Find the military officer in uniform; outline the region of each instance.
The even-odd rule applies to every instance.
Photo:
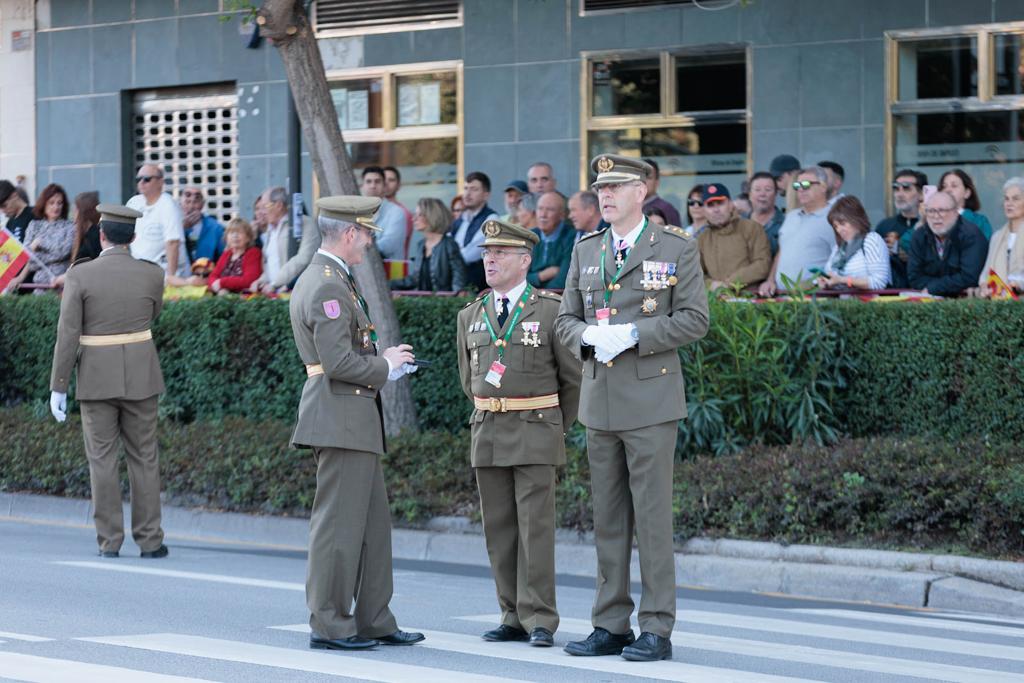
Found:
[[[585,656],[619,654],[628,660],[649,661],[672,658],[670,637],[675,620],[675,569],[673,548],[672,475],[678,421],[687,415],[678,348],[704,337],[708,326],[708,308],[696,242],[675,226],[661,227],[645,219],[642,209],[647,190],[644,181],[654,170],[643,160],[608,154],[592,160],[602,216],[612,227],[581,238],[574,250],[556,328],[559,339],[583,360],[579,419],[586,427],[591,474],[599,581],[592,614],[593,633],[585,640],[567,644],[569,654]],[[634,530],[639,551],[642,591],[638,614],[641,635],[635,639],[629,623],[634,604],[630,596],[630,560]]]
[[[143,214],[121,206],[101,204],[97,208],[101,215],[99,235],[102,251],[96,259],[76,262],[66,275],[51,373],[51,412],[60,423],[66,419],[66,401],[72,369],[77,365],[77,398],[80,405],[86,453],[89,464],[95,525],[101,557],[116,558],[125,537],[117,453],[123,441],[130,481],[132,535],[144,558],[160,558],[168,555],[161,526],[160,481],[157,447],[158,396],[165,388],[150,328],[162,309],[164,277],[160,266],[133,258],[128,248],[135,236],[135,221]]]
[[[371,220],[381,204],[381,198],[337,195],[317,201],[322,244],[293,288],[289,309],[295,343],[307,374],[292,440],[294,447],[312,449],[317,469],[317,486],[312,508],[306,593],[311,625],[310,647],[316,649],[359,650],[383,645],[410,645],[424,639],[424,635],[399,630],[389,606],[393,591],[390,514],[380,458],[384,451],[382,418],[378,395],[385,382],[399,379],[415,367],[411,346],[402,344],[377,353],[377,338],[367,305],[357,290],[350,268],[359,263],[379,228]]]
[[[551,646],[560,619],[556,608],[554,548],[556,467],[565,463],[564,435],[577,415],[581,364],[555,337],[554,324],[561,300],[558,295],[534,289],[526,280],[538,236],[530,230],[496,219],[484,223],[483,264],[490,292],[462,309],[458,317],[458,360],[463,391],[473,401],[471,463],[476,473],[487,549],[502,613],[502,624],[482,635],[488,641],[528,641],[535,646]]]

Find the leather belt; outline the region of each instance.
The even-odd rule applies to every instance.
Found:
[[[315,376],[324,374],[323,366],[319,364],[305,364],[307,375],[310,378]]]
[[[139,332],[105,335],[81,335],[79,341],[80,345],[85,346],[110,346],[137,343],[152,340],[152,335],[151,330],[147,329]]]
[[[484,411],[493,412],[525,411],[546,408],[557,407],[559,403],[558,394],[550,394],[542,396],[523,398],[486,398],[474,396],[474,405],[476,409]]]

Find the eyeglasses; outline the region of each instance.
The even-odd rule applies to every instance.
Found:
[[[486,258],[494,258],[500,260],[515,255],[523,255],[527,252],[516,250],[500,250],[486,249],[486,248],[482,250],[482,256]]]
[[[893,190],[901,190],[906,191],[917,188],[917,184],[913,182],[893,182],[891,186]]]
[[[935,217],[944,216],[956,211],[956,209],[952,208],[929,208],[925,210],[926,216]]]
[[[814,180],[816,181],[802,180],[804,181],[797,181],[793,183],[793,188],[796,190],[809,190],[813,185],[822,184],[821,181]]]
[[[148,183],[155,179],[161,176],[138,176],[136,181],[143,183],[143,184]]]
[[[696,199],[689,199],[686,204],[690,207],[700,207],[704,206],[704,202],[700,200]]]

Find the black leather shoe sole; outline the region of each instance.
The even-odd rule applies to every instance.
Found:
[[[151,559],[157,559],[169,556],[169,553],[167,546],[162,544],[159,548],[151,551],[142,551],[139,557]]]
[[[389,646],[408,646],[425,640],[424,634],[416,632],[398,632],[398,634],[392,634],[375,639],[382,645]]]
[[[379,645],[377,640],[365,639],[355,636],[350,638],[333,640],[325,639],[310,639],[309,646],[312,649],[329,650],[366,650],[375,648]]]
[[[554,645],[553,634],[545,629],[537,628],[532,631],[529,638],[529,645],[537,647],[550,647]]]
[[[98,554],[100,557],[107,558],[119,558],[119,551],[99,551]]]
[[[632,647],[627,647],[622,650],[621,656],[628,661],[660,661],[672,658],[672,650],[670,644],[668,648],[646,649],[639,649]]]

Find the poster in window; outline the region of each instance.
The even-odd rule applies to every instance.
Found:
[[[348,121],[351,129],[365,129],[369,127],[369,93],[364,90],[353,90],[348,95]]]
[[[344,88],[338,88],[331,91],[331,96],[336,112],[340,129],[345,131],[348,127],[348,106],[347,102],[348,96],[348,91]]]
[[[424,125],[440,123],[440,112],[441,86],[440,82],[433,82],[421,84],[420,89],[420,124]]]
[[[398,126],[406,126],[427,125],[440,123],[441,117],[441,89],[438,81],[423,83],[403,83],[399,84],[398,111]]]

